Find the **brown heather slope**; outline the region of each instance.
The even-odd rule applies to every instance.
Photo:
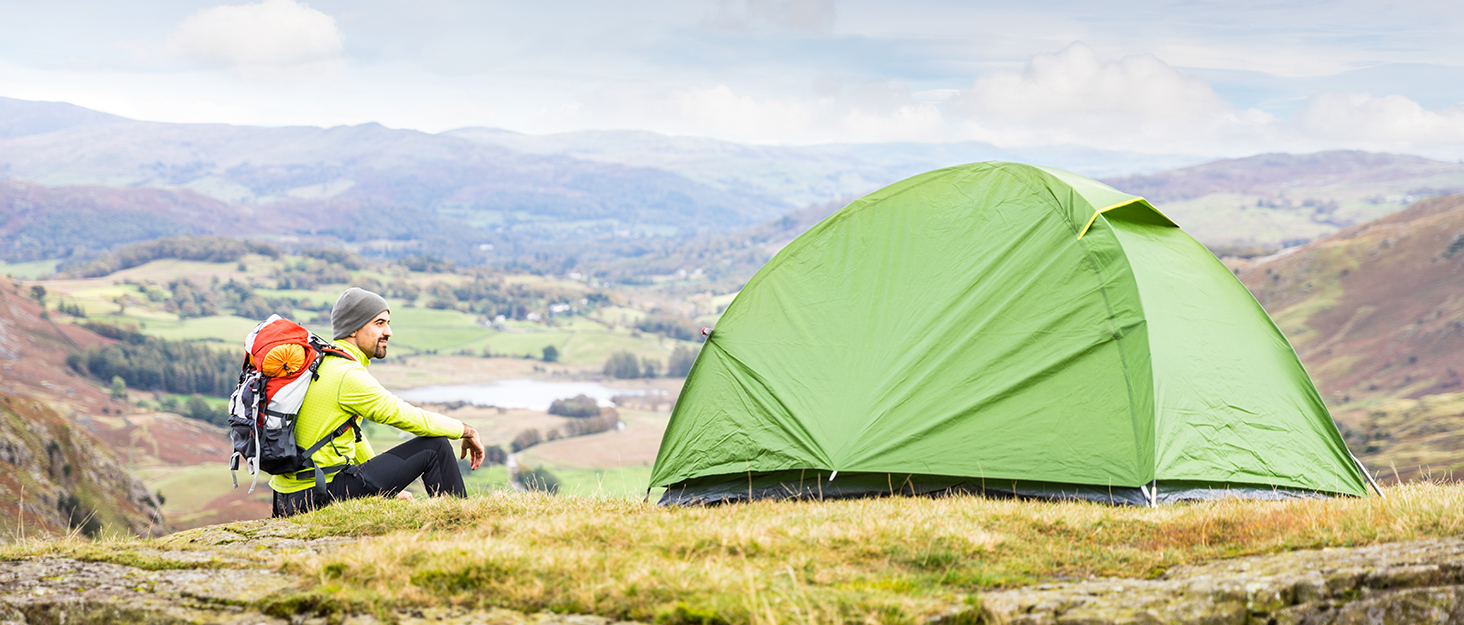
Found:
[[[0,281],[0,503],[0,536],[51,534],[75,531],[91,535],[108,534],[158,535],[167,531],[156,497],[138,480],[130,475],[107,445],[72,422],[92,415],[125,414],[126,408],[65,367],[64,356],[78,346],[96,345],[107,340],[77,327],[57,326],[40,317],[38,305],[21,297],[13,282]]]
[[[1420,201],[1402,212],[1351,228],[1279,256],[1259,260],[1236,272],[1290,339],[1331,408],[1351,449],[1383,479],[1406,481],[1420,476],[1453,480],[1464,476],[1464,305],[1464,194]]]
[[[1326,398],[1337,404],[1377,397],[1411,397],[1461,391],[1461,375],[1464,371],[1464,196],[1456,195],[1422,201],[1403,211],[1366,224],[1353,227],[1279,257],[1262,259],[1237,273],[1287,335]]]

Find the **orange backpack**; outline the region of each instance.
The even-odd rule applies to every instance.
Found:
[[[230,459],[230,469],[235,472],[234,485],[238,487],[237,474],[241,461],[254,478],[250,488],[251,494],[261,472],[277,475],[314,469],[317,491],[324,491],[326,471],[335,472],[346,467],[316,467],[310,457],[326,444],[349,429],[354,430],[357,441],[361,440],[359,417],[352,418],[307,449],[296,444],[294,432],[296,421],[310,383],[318,378],[318,367],[326,355],[355,360],[354,356],[319,337],[300,325],[273,314],[249,333],[245,341],[246,354],[237,386],[230,398],[229,419],[234,451]]]

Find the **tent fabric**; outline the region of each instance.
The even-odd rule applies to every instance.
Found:
[[[1050,493],[1158,488],[1159,493],[1257,490],[1363,495],[1363,480],[1320,397],[1284,336],[1229,270],[1147,201],[1068,172],[1029,165],[989,162],[941,169],[898,182],[854,202],[797,238],[763,267],[726,309],[690,371],[660,447],[650,484],[668,487],[666,501],[696,501],[697,489],[761,478],[772,491],[810,493],[778,476],[821,471],[848,476],[916,476],[911,484],[1031,483]]]

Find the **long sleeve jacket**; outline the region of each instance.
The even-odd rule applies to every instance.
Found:
[[[295,429],[296,444],[308,448],[355,416],[397,428],[419,436],[442,436],[457,440],[463,435],[464,425],[458,420],[412,406],[386,390],[366,370],[367,357],[355,344],[339,339],[333,344],[355,356],[356,360],[327,355],[318,368],[319,378],[311,383],[303,401]],[[356,441],[355,433],[348,429],[311,456],[317,467],[327,467],[346,464],[363,464],[376,454],[367,440]],[[281,493],[292,493],[314,486],[313,477],[307,472],[302,480],[281,474],[271,477],[270,488]],[[326,477],[328,481],[335,479],[333,474]]]

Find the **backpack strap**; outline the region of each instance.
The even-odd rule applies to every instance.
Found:
[[[303,453],[312,470],[298,472],[293,475],[294,479],[302,479],[313,473],[315,481],[315,493],[320,496],[326,496],[325,475],[338,472],[350,466],[349,461],[345,464],[326,467],[314,466],[313,455],[336,438],[344,434],[348,429],[354,431],[356,443],[363,440],[358,416],[353,416],[339,427],[328,433]]]

